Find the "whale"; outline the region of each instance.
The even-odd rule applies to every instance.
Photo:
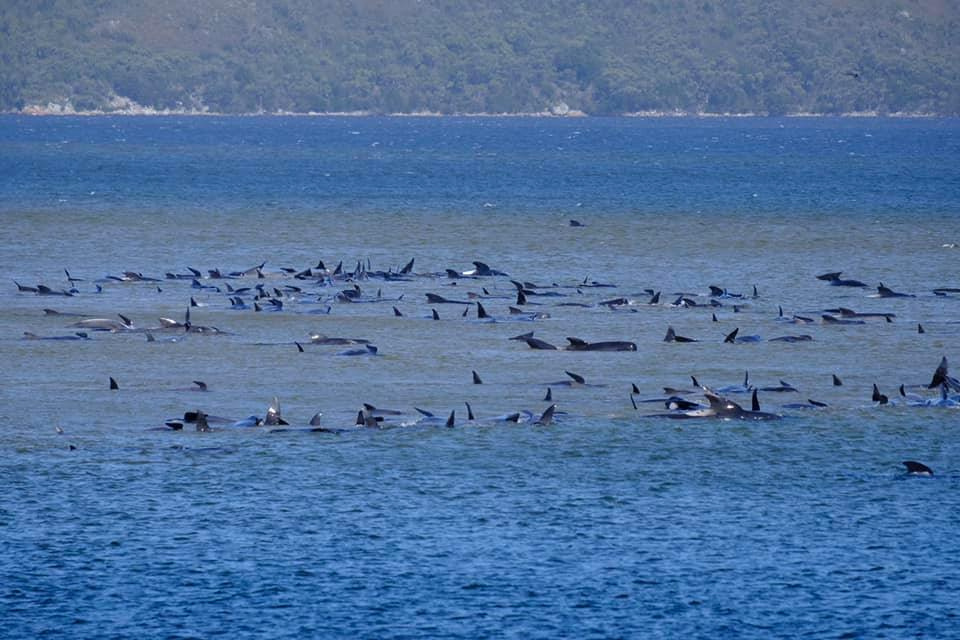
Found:
[[[943,356],[932,377],[931,381],[927,386],[928,389],[933,389],[939,387],[946,387],[949,389],[960,392],[960,381],[950,376],[948,372],[948,362],[946,356]]]
[[[767,392],[797,392],[798,389],[781,379],[779,385],[777,386],[761,387],[760,390]]]
[[[265,427],[267,433],[274,434],[294,432],[327,433],[337,435],[343,433],[346,429],[339,429],[323,427],[321,423],[322,413],[317,411],[307,424],[307,426],[286,426],[282,425]]]
[[[315,333],[309,335],[311,344],[326,345],[362,345],[369,344],[369,340],[365,339],[330,337],[321,334]]]
[[[799,409],[803,410],[808,409],[820,409],[828,407],[826,403],[818,401],[809,398],[806,403],[789,403],[781,405],[782,408],[787,409]]]
[[[38,291],[37,287],[32,287],[27,285],[23,285],[18,282],[15,279],[14,282],[19,292],[30,293],[37,293]]]
[[[750,392],[753,388],[749,383],[749,371],[745,371],[744,378],[742,385],[730,385],[718,388],[714,392],[724,394],[731,393],[745,393]],[[694,377],[693,381],[695,386],[699,386],[704,389]]]
[[[476,304],[477,316],[477,320],[488,322],[496,322],[495,318],[489,315],[486,310],[478,300],[475,304]]]
[[[363,348],[350,349],[339,352],[337,355],[342,356],[374,356],[378,355],[378,349],[375,345],[367,344],[362,347]]]
[[[523,340],[531,349],[540,350],[557,350],[557,347],[540,339],[531,336],[523,338]]]
[[[769,339],[772,342],[778,342],[795,343],[813,341],[813,336],[808,334],[800,334],[796,335],[788,335],[780,336]]]
[[[925,464],[915,461],[909,460],[901,463],[906,467],[907,475],[925,476],[930,476],[934,475],[933,470]]]
[[[838,314],[843,318],[858,318],[862,319],[877,318],[881,318],[890,323],[896,317],[896,313],[880,312],[857,312],[851,309],[843,307],[838,307],[838,308],[825,310],[829,313]]]
[[[507,276],[507,273],[493,269],[483,262],[477,261],[471,261],[475,268],[472,270],[465,271],[460,275],[467,276]]]
[[[23,335],[23,339],[32,340],[70,341],[85,340],[89,340],[90,338],[86,332],[76,332],[72,335],[50,336],[41,336],[24,330]]]
[[[710,404],[710,410],[714,413],[714,417],[725,420],[779,420],[781,416],[771,413],[760,411],[755,388],[754,390],[752,400],[753,409],[749,410],[744,409],[738,404],[711,391],[706,391],[704,394]]]
[[[196,412],[195,427],[196,432],[207,432],[212,431],[206,418],[206,414],[199,410]]]
[[[736,328],[726,335],[723,342],[726,344],[738,344],[759,342],[762,340],[760,336],[756,335],[742,336],[738,336],[739,328]]]
[[[637,351],[637,346],[635,343],[627,341],[610,341],[588,342],[576,337],[567,337],[568,344],[564,349],[570,351]]]
[[[897,292],[887,287],[881,282],[877,288],[877,292],[876,297],[885,298],[910,298],[917,297],[913,294]]]
[[[695,339],[677,335],[674,330],[672,326],[668,326],[668,329],[666,335],[662,341],[667,342],[688,343],[697,342],[697,340]]]
[[[585,378],[578,374],[565,370],[564,372],[569,378],[569,379],[545,383],[549,386],[583,387],[587,386],[592,387],[601,387],[606,385],[598,384],[590,384],[586,383]]]
[[[755,421],[768,421],[781,419],[780,415],[759,410],[759,408],[747,410],[736,403],[706,388],[703,393],[709,403],[708,407],[672,413],[656,414],[650,417],[662,417],[670,419],[709,419]],[[754,394],[753,401],[753,406],[760,407]]]
[[[49,296],[60,296],[71,297],[74,295],[72,292],[61,289],[62,290],[55,290],[47,286],[42,284],[38,284],[36,288],[36,292],[38,295]]]
[[[425,293],[428,303],[435,304],[451,304],[470,305],[475,304],[471,301],[462,301],[449,299],[437,294],[429,293]]]
[[[687,411],[704,409],[705,407],[701,404],[684,399],[677,396],[672,396],[663,401],[666,409],[673,410],[678,410]]]
[[[539,426],[548,426],[552,424],[554,417],[556,408],[556,404],[551,404],[540,416],[533,424]]]
[[[873,386],[871,400],[882,405],[886,405],[890,403],[888,396],[885,395],[880,392],[877,384],[874,383]]]
[[[262,423],[267,426],[288,425],[289,423],[282,418],[279,400],[275,395],[267,409],[266,415]]]
[[[358,413],[355,423],[358,426],[373,428],[380,428],[381,424],[384,420],[384,416],[376,416],[362,408]]]
[[[512,320],[517,321],[533,321],[551,318],[550,314],[545,312],[531,312],[523,310],[513,306],[509,306],[508,309]]]
[[[87,318],[71,323],[70,327],[86,329],[93,331],[104,331],[113,332],[130,331],[135,329],[129,319],[122,315],[118,314],[121,320],[116,320],[105,318]]]
[[[842,279],[841,276],[842,272],[829,272],[816,276],[816,278],[823,281],[827,281],[829,285],[834,286],[861,287],[865,288],[867,285],[861,281],[850,279]]]
[[[822,314],[821,316],[823,325],[863,325],[867,323],[864,320],[854,319],[842,319],[829,314]]]
[[[908,407],[945,407],[954,408],[960,406],[960,400],[949,397],[949,387],[945,384],[940,385],[940,395],[936,398],[925,398],[913,393],[908,393],[905,388],[905,385],[901,384],[899,388],[899,393]]]
[[[529,282],[520,282],[516,280],[509,280],[517,290],[518,294],[524,294],[524,296],[557,297],[565,297],[566,294],[556,291],[560,286],[556,284],[548,285],[541,285]],[[585,281],[583,285],[577,285],[577,288],[584,286],[597,286],[596,283],[592,285],[587,285]],[[551,289],[553,290],[547,291],[544,289]]]
[[[386,409],[380,408],[368,403],[364,403],[362,406],[362,410],[367,414],[377,417],[394,416],[404,415],[402,411],[391,409]]]

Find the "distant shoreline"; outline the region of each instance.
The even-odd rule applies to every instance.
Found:
[[[47,105],[29,105],[19,110],[0,112],[4,115],[21,115],[43,117],[79,116],[84,117],[116,116],[207,117],[341,117],[346,118],[369,117],[424,118],[582,118],[600,117],[623,118],[767,118],[772,117],[795,118],[947,118],[959,116],[948,114],[913,112],[900,112],[882,113],[875,111],[828,113],[800,112],[778,115],[759,113],[731,113],[697,112],[674,110],[664,111],[654,110],[624,113],[606,116],[595,116],[573,109],[559,113],[554,111],[505,113],[445,113],[425,111],[402,113],[381,113],[369,111],[303,112],[290,112],[284,111],[235,113],[180,109],[157,109],[141,107],[111,110],[77,110],[69,106],[51,103]]]

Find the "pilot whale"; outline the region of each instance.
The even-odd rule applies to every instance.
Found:
[[[568,345],[565,350],[572,351],[637,351],[637,346],[635,343],[627,341],[610,341],[588,342],[576,337],[567,337]]]
[[[752,400],[754,408],[747,410],[731,400],[719,395],[711,390],[705,388],[704,395],[709,403],[709,407],[673,413],[655,414],[655,417],[664,417],[672,419],[701,419],[708,418],[724,420],[779,420],[782,416],[759,410],[759,404],[757,400],[755,389]]]
[[[934,474],[931,468],[924,464],[916,461],[909,460],[901,462],[906,468],[908,475],[927,476],[932,476]]]

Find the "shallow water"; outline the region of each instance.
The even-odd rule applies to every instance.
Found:
[[[63,268],[84,279],[73,297],[38,296],[0,287],[0,340],[8,362],[0,389],[4,492],[0,502],[0,616],[11,635],[215,637],[230,634],[343,637],[796,637],[952,636],[956,631],[959,411],[950,408],[878,407],[869,398],[874,382],[893,399],[900,384],[925,384],[942,356],[958,362],[960,296],[934,296],[934,287],[960,287],[956,266],[960,201],[960,124],[955,120],[708,119],[626,120],[296,118],[25,118],[0,116],[0,268],[21,284],[67,287]],[[775,422],[666,421],[655,403],[630,406],[631,383],[652,398],[665,386],[689,387],[691,374],[712,387],[740,383],[746,371],[757,386],[793,383],[800,393],[760,393],[763,408],[786,416]],[[274,395],[295,426],[322,410],[325,426],[350,428],[361,402],[402,410],[397,428],[328,434],[236,429],[209,433],[151,431],[191,409],[234,418],[263,414]],[[264,277],[202,283],[303,287],[278,313],[231,310],[225,294],[162,278],[166,271],[246,269],[265,261]],[[137,327],[157,326],[159,316],[181,320],[192,295],[192,323],[217,326],[228,335],[92,333],[86,341],[23,340],[24,330],[46,336],[70,335],[74,318],[43,315],[43,309],[132,319]],[[417,275],[411,282],[358,280],[370,303],[342,303],[332,297],[351,283],[322,286],[283,274],[282,267],[367,263],[375,270],[399,269],[412,257]],[[531,299],[550,318],[520,323],[508,314],[516,292],[507,277],[449,280],[442,271],[471,269],[473,259],[566,295]],[[709,284],[752,296],[714,309],[639,305],[616,311],[595,303],[622,295],[642,304],[658,289],[667,303],[685,291],[706,303]],[[636,353],[537,352],[506,338],[530,331],[558,346],[568,337],[636,342]],[[870,319],[863,326],[789,325],[777,320],[778,311],[813,316],[835,306],[897,314],[892,324]],[[486,287],[492,323],[461,317],[463,306],[426,304],[427,291],[462,300]],[[345,347],[308,345],[310,332],[369,339],[380,348],[377,357],[337,356]],[[540,414],[548,385],[561,414],[550,428],[488,420],[520,409]],[[458,418],[454,430],[414,424],[415,407]],[[837,269],[871,288],[830,287],[813,276]],[[917,458],[935,469],[933,478],[906,477],[900,461]],[[160,278],[158,283],[104,280],[127,269]],[[820,412],[780,408],[808,397],[831,405]],[[880,281],[915,298],[870,298]],[[721,341],[735,328],[764,342],[730,345]],[[699,343],[663,343],[668,325]],[[567,388],[564,370],[579,373],[593,386]],[[814,338],[793,345],[766,339],[799,332]],[[188,391],[193,379],[207,382],[210,393]],[[585,280],[617,285],[611,288],[576,287]],[[467,424],[465,401],[481,420]]]

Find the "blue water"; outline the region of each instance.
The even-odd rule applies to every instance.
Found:
[[[960,637],[955,599],[960,587],[960,409],[909,406],[896,387],[921,395],[941,357],[960,363],[960,295],[934,296],[934,287],[960,287],[960,121],[947,119],[139,118],[1,118],[0,123],[0,270],[0,339],[6,364],[0,386],[0,637],[85,637],[604,638],[635,637]],[[757,387],[789,381],[800,393],[762,392],[763,409],[785,416],[776,421],[663,420],[661,404],[630,405],[631,384],[647,399],[697,378],[712,387],[740,383],[746,370]],[[219,428],[211,433],[158,431],[165,421],[196,409],[231,419],[263,414],[275,396],[291,424],[302,428],[316,411],[337,434]],[[286,273],[324,263],[396,271],[413,257],[415,276],[407,282],[360,275],[326,284]],[[75,316],[44,315],[43,308],[105,318],[130,317],[137,329],[76,340],[26,340],[25,330],[46,338],[73,335]],[[636,342],[637,352],[536,351],[506,338],[529,331],[558,346],[569,337]],[[848,326],[784,324],[777,312],[812,316],[840,306],[896,317]],[[225,285],[286,289],[282,312],[231,309]],[[550,316],[525,323],[510,315],[516,292],[509,279],[559,286],[527,308]],[[345,346],[310,345],[310,333],[370,339],[380,349],[376,357],[338,356]],[[548,385],[561,413],[550,427],[499,422],[492,417],[520,410],[540,415]],[[246,270],[265,261],[262,278],[169,280],[165,272]],[[748,296],[690,310],[668,305],[681,291],[706,305],[709,284]],[[498,322],[483,322],[459,305],[428,305],[427,291],[463,301],[475,293]],[[401,411],[378,430],[351,426],[363,402]],[[159,317],[181,320],[192,296],[191,322],[221,328],[222,336],[160,329]],[[451,280],[443,270],[467,271],[479,259],[511,276]],[[19,292],[13,282],[68,289],[64,268],[79,280],[71,297]],[[813,276],[838,269],[868,288],[830,287]],[[420,421],[415,407],[457,417],[453,430]],[[920,459],[936,471],[931,478],[906,476],[901,462]],[[667,325],[701,340],[692,344],[663,343]],[[818,412],[781,407],[809,397],[830,405]],[[366,303],[338,302],[336,293],[357,284]],[[871,298],[880,282],[915,298]],[[558,386],[567,371],[582,374],[593,387]],[[814,340],[796,344],[768,342],[774,336],[803,333]],[[734,327],[760,343],[722,344]],[[894,400],[885,407],[870,401],[873,383]],[[621,295],[633,304],[615,310],[596,303]],[[125,270],[160,281],[118,282]],[[663,291],[664,305],[649,306],[647,289]],[[207,382],[209,393],[190,391],[193,379]]]

